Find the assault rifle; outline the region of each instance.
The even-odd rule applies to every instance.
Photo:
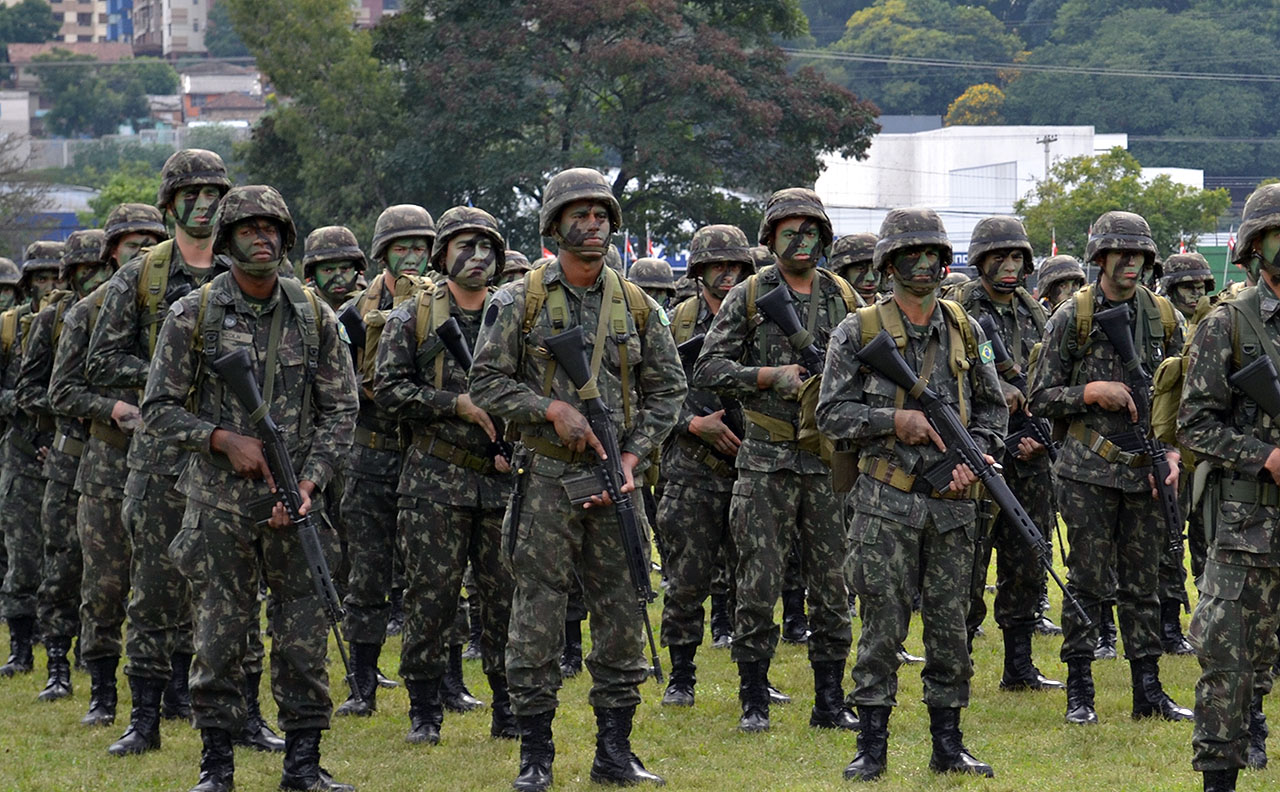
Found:
[[[1121,305],[1095,313],[1093,320],[1110,342],[1125,369],[1126,384],[1130,387],[1138,418],[1132,429],[1135,446],[1150,458],[1150,468],[1168,535],[1168,543],[1171,550],[1180,554],[1184,521],[1175,488],[1165,483],[1172,470],[1162,446],[1150,433],[1152,376],[1144,368],[1138,355],[1131,329],[1129,305]]]
[[[1280,383],[1277,379],[1277,371],[1269,355],[1264,354],[1230,376],[1229,382],[1244,393],[1249,398],[1258,404],[1261,409],[1274,420],[1280,418]]]
[[[353,365],[357,367],[358,374],[358,353],[364,352],[366,341],[366,328],[364,322],[357,309],[357,301],[351,301],[336,314],[339,322],[346,331]]]
[[[949,489],[955,465],[965,463],[980,480],[993,500],[1037,556],[1040,563],[1062,591],[1064,600],[1074,608],[1086,626],[1092,627],[1092,622],[1083,608],[1053,568],[1051,547],[993,464],[989,463],[953,408],[939,393],[924,385],[898,350],[892,336],[883,330],[856,354],[859,360],[905,391],[919,390],[918,400],[930,424],[941,438],[946,448],[946,457],[939,463],[923,472],[923,477],[939,493]]]
[[[756,305],[758,312],[782,331],[801,359],[801,363],[810,376],[822,373],[825,365],[825,352],[816,345],[814,335],[805,329],[799,318],[788,285],[784,282],[757,300]],[[813,300],[821,299],[818,290],[818,280],[815,275],[814,284],[814,293],[809,297]]]
[[[1056,462],[1058,457],[1057,450],[1052,438],[1052,427],[1047,419],[1031,416],[1023,411],[1016,411],[1010,418],[1010,432],[1005,439],[1006,450],[1013,457],[1018,453],[1020,440],[1024,437],[1030,436],[1045,447],[1052,462]],[[989,316],[984,315],[978,322],[992,345],[994,360],[998,369],[1008,364],[1015,365],[994,320]],[[1026,373],[1019,368],[1015,376],[1008,381],[1025,395],[1028,391]]]
[[[571,329],[546,338],[544,344],[558,365],[566,372],[584,402],[588,422],[608,457],[595,466],[595,492],[607,492],[612,501],[628,570],[636,595],[637,608],[643,621],[651,657],[651,672],[658,683],[663,683],[663,675],[646,606],[656,599],[649,577],[649,566],[645,558],[642,533],[630,493],[622,492],[624,477],[621,467],[621,451],[610,410],[595,387],[581,327],[576,326]]]
[[[697,334],[676,347],[687,378],[691,378],[692,369],[703,348],[705,340],[705,334]],[[741,416],[741,405],[736,399],[720,397],[720,407],[725,411],[721,421],[740,439],[745,438],[745,432]],[[716,410],[704,405],[702,408],[704,416],[709,415]]]
[[[294,526],[308,566],[316,593],[323,603],[335,638],[352,696],[360,701],[363,697],[350,665],[346,644],[341,631],[341,622],[345,615],[311,515],[301,513],[303,500],[298,481],[282,432],[274,422],[262,398],[247,350],[241,347],[214,360],[210,367],[227,385],[234,397],[251,416],[258,415],[255,426],[279,496]]]
[[[446,350],[459,366],[469,373],[473,363],[472,353],[466,342],[460,326],[455,317],[451,316],[436,328],[436,332]],[[489,443],[488,451],[490,456],[502,456],[510,462],[514,453],[513,444],[503,440],[504,427],[500,421],[493,418],[497,435],[497,439]]]

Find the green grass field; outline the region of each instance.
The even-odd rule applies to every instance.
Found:
[[[1068,727],[1063,721],[1063,693],[1005,693],[998,690],[1002,652],[999,634],[989,616],[986,637],[976,640],[972,704],[962,719],[968,747],[995,768],[994,780],[936,776],[927,769],[930,746],[927,712],[920,701],[919,665],[902,668],[899,706],[890,723],[889,772],[877,791],[970,789],[1051,792],[1200,790],[1200,776],[1190,770],[1190,725],[1131,720],[1128,666],[1122,659],[1095,663],[1099,727]],[[794,704],[773,708],[771,733],[749,736],[737,732],[736,670],[726,650],[711,649],[708,642],[698,655],[697,707],[688,711],[660,707],[661,690],[651,681],[644,686],[632,744],[649,768],[667,777],[668,787],[683,790],[838,790],[856,786],[842,781],[841,770],[854,754],[854,735],[813,730],[807,724],[813,684],[803,647],[782,645],[771,671],[772,681],[795,698]],[[122,677],[118,724],[108,729],[86,729],[77,722],[87,706],[88,677],[75,672],[75,697],[48,705],[34,701],[44,682],[43,651],[37,647],[37,672],[0,682],[0,789],[27,792],[187,790],[198,777],[199,734],[184,723],[164,722],[162,751],[121,760],[104,752],[127,723],[129,699]],[[517,770],[518,744],[488,738],[488,709],[465,715],[446,714],[441,745],[431,748],[406,745],[408,697],[402,688],[379,692],[379,711],[371,719],[336,719],[322,746],[325,766],[339,779],[364,790],[506,790]],[[585,673],[565,684],[556,721],[556,790],[595,788],[587,778],[593,753],[594,720],[586,699],[590,680]],[[237,750],[237,790],[274,790],[279,782],[280,757]],[[1194,657],[1164,658],[1160,665],[1166,688],[1181,705],[1192,706],[1199,667]],[[1036,662],[1047,675],[1064,680],[1065,668],[1057,661],[1058,638],[1035,637]],[[1240,790],[1275,788],[1274,770],[1241,775]],[[471,690],[487,702],[488,687],[477,661],[466,663],[465,674]],[[393,638],[384,650],[383,669],[396,669],[400,641]],[[335,651],[331,651],[335,701],[346,695]],[[262,704],[270,720],[276,711],[264,679]],[[922,655],[917,617],[907,647]],[[650,612],[656,626],[660,611],[655,603]],[[1267,715],[1278,714],[1268,698]],[[854,619],[855,645],[860,623]]]

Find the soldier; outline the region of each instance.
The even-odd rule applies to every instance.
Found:
[[[22,299],[21,280],[21,269],[10,259],[0,256],[0,314],[11,309]],[[12,392],[0,389],[0,436],[7,427],[8,417],[12,412]],[[8,565],[3,536],[4,530],[0,523],[0,586],[2,586]],[[13,340],[0,342],[0,373],[7,366]]]
[[[646,678],[641,624],[635,613],[635,592],[627,573],[616,518],[605,493],[593,498],[588,509],[570,504],[561,480],[591,475],[605,453],[583,414],[583,400],[563,370],[543,356],[543,339],[574,326],[585,327],[587,343],[595,349],[592,375],[615,423],[621,454],[624,493],[633,491],[647,460],[673,426],[687,389],[671,335],[657,304],[602,263],[609,240],[621,222],[621,209],[602,173],[578,167],[554,175],[544,189],[539,230],[559,243],[559,258],[494,294],[479,337],[469,393],[477,406],[517,427],[523,447],[513,467],[520,471],[517,507],[506,514],[504,542],[516,584],[506,658],[512,705],[522,734],[520,772],[513,785],[522,792],[546,790],[551,784],[554,749],[551,729],[561,680],[557,660],[563,641],[560,627],[576,560],[592,622],[593,649],[586,661],[594,682],[589,697],[597,718],[597,742],[590,778],[597,783],[664,783],[631,752],[630,735],[641,682]]]
[[[325,665],[327,634],[323,604],[315,589],[296,532],[287,529],[290,517],[271,492],[274,482],[248,412],[208,371],[213,359],[235,349],[249,348],[268,409],[290,443],[290,456],[296,460],[304,511],[323,509],[323,490],[351,439],[357,407],[355,378],[332,311],[291,278],[278,276],[296,239],[293,222],[280,194],[268,186],[233,187],[220,201],[214,220],[213,253],[230,255],[231,268],[172,306],[160,334],[141,410],[150,432],[193,453],[177,487],[189,500],[182,528],[170,548],[175,563],[191,584],[195,610],[195,653],[191,681],[195,721],[203,740],[200,780],[192,792],[223,792],[233,788],[232,735],[239,731],[244,714],[242,667],[248,623],[257,618],[258,563],[278,606],[272,616],[272,684],[287,742],[281,789],[351,791],[352,786],[336,783],[319,765],[321,731],[329,726],[331,707]],[[337,537],[321,524],[320,541],[330,555],[336,551]]]
[[[358,276],[366,270],[367,260],[353,233],[343,226],[325,226],[314,230],[307,236],[304,246],[303,264],[304,280],[315,287],[320,296],[335,310],[342,306],[356,290]]]
[[[671,265],[663,259],[643,257],[633,262],[627,273],[627,278],[638,286],[657,303],[665,309],[669,304],[675,293],[675,285]]]
[[[878,238],[872,233],[865,232],[843,235],[833,243],[828,264],[830,269],[846,279],[862,299],[868,304],[876,300],[881,284],[880,274],[872,266],[874,250]]]
[[[510,462],[503,454],[494,454],[500,428],[465,392],[468,373],[445,349],[435,329],[452,317],[457,321],[468,349],[473,348],[505,245],[494,218],[480,209],[454,206],[439,217],[432,265],[447,277],[443,284],[402,303],[388,318],[379,347],[374,390],[377,401],[413,431],[399,485],[399,544],[404,553],[408,585],[405,593],[406,623],[401,655],[401,672],[410,696],[411,742],[438,743],[443,712],[439,689],[445,669],[446,634],[452,628],[464,571],[469,559],[481,602],[483,666],[493,692],[491,736],[515,740],[520,737],[510,708],[504,662],[512,589],[511,577],[501,560],[501,526],[510,484]]]
[[[1044,260],[1040,266],[1037,284],[1037,295],[1043,307],[1050,314],[1063,302],[1085,285],[1085,273],[1079,262],[1069,255],[1057,255]]]
[[[500,286],[521,279],[524,273],[529,271],[533,268],[526,256],[518,250],[506,249],[505,258],[498,284]]]
[[[0,312],[6,311],[15,306],[22,298],[22,291],[21,286],[22,276],[20,268],[10,259],[0,256]]]
[[[993,776],[992,768],[964,748],[959,711],[968,704],[972,665],[964,626],[975,545],[977,479],[968,465],[955,464],[949,489],[938,493],[921,474],[946,460],[944,445],[911,395],[859,361],[857,353],[879,333],[887,330],[911,368],[954,404],[976,443],[989,454],[1002,450],[1008,411],[983,332],[958,303],[937,299],[937,289],[953,252],[941,221],[932,209],[894,209],[887,214],[878,236],[874,265],[892,284],[892,295],[847,317],[833,332],[817,413],[820,429],[834,440],[848,441],[860,453],[859,476],[847,498],[852,510],[848,575],[862,604],[862,625],[851,699],[857,704],[862,726],[856,756],[843,772],[847,780],[871,781],[886,772],[889,715],[896,704],[898,649],[908,630],[913,585],[919,580],[926,658],[922,676],[932,738],[931,771]]]
[[[1149,473],[1151,462],[1134,441],[1133,425],[1138,416],[1121,363],[1108,339],[1092,323],[1093,314],[1108,307],[1129,305],[1138,349],[1147,370],[1154,371],[1165,356],[1181,352],[1184,324],[1169,302],[1140,285],[1145,270],[1153,265],[1156,250],[1146,219],[1130,212],[1105,212],[1095,223],[1085,251],[1089,262],[1099,267],[1099,280],[1078,292],[1053,314],[1031,382],[1031,412],[1069,424],[1055,470],[1058,477],[1057,503],[1067,525],[1069,585],[1096,624],[1104,600],[1117,595],[1126,658],[1130,660],[1134,718],[1159,716],[1167,720],[1190,720],[1192,712],[1175,704],[1162,688],[1157,671],[1160,653],[1158,589],[1160,546],[1167,534]],[[1097,724],[1092,673],[1096,634],[1069,608],[1063,614],[1064,639],[1060,657],[1068,666],[1066,721],[1075,724]],[[1171,471],[1167,484],[1176,488],[1178,453],[1167,450]]]
[[[817,195],[808,189],[794,188],[776,191],[767,202],[758,240],[778,257],[778,265],[765,268],[730,291],[713,321],[693,374],[693,385],[740,401],[748,424],[736,460],[738,475],[731,502],[732,540],[738,554],[735,577],[737,600],[732,656],[740,671],[741,730],[755,733],[769,729],[768,669],[779,637],[772,613],[784,586],[784,566],[793,546],[798,546],[809,607],[808,654],[814,677],[815,699],[809,725],[821,728],[857,729],[857,720],[843,702],[842,678],[852,639],[847,594],[841,569],[829,561],[844,554],[845,540],[828,466],[818,455],[816,445],[804,446],[798,439],[803,389],[814,390],[817,380],[801,366],[799,350],[813,343],[822,348],[830,331],[861,302],[847,282],[817,265],[832,238],[831,224]],[[806,339],[789,339],[780,328],[757,314],[756,297],[784,288],[806,326]]]
[[[673,436],[665,446],[661,465],[667,482],[658,508],[658,519],[666,531],[667,555],[663,566],[668,582],[664,598],[661,639],[671,655],[671,677],[661,703],[673,706],[693,706],[696,680],[694,659],[703,635],[703,603],[711,593],[716,565],[735,561],[729,523],[729,505],[736,473],[734,460],[742,441],[731,425],[741,426],[741,408],[734,404],[725,405],[718,396],[690,389]],[[710,225],[696,230],[690,245],[689,275],[703,285],[700,294],[681,303],[672,314],[672,330],[677,346],[698,335],[705,335],[729,290],[754,270],[749,243],[743,231],[732,225]]]
[[[4,393],[0,403],[11,418],[3,439],[4,466],[0,478],[0,511],[5,517],[5,541],[8,565],[3,587],[2,612],[10,632],[10,657],[0,669],[0,677],[32,672],[37,595],[42,575],[43,539],[41,525],[41,508],[45,482],[42,472],[42,459],[53,440],[53,425],[49,417],[39,420],[18,407],[16,396],[20,369],[32,319],[56,284],[64,244],[39,240],[29,245],[25,251],[21,287],[28,297],[26,301],[0,315],[0,344],[9,350],[9,357],[0,386]]]

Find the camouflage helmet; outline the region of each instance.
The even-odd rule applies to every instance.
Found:
[[[773,193],[766,204],[764,215],[759,226],[758,243],[771,248],[776,227],[779,222],[789,217],[808,217],[818,221],[824,251],[831,245],[833,238],[833,228],[820,198],[814,191],[804,188],[786,188]]]
[[[232,187],[222,158],[215,152],[203,149],[190,148],[178,151],[167,159],[161,170],[161,183],[158,190],[156,206],[163,212],[179,190],[185,187],[199,185],[211,185],[219,188],[224,194]]]
[[[1234,250],[1233,263],[1247,265],[1254,255],[1253,244],[1269,229],[1280,226],[1280,182],[1258,187],[1246,200],[1238,233],[1238,243]]]
[[[512,249],[506,249],[504,265],[500,276],[505,277],[515,275],[520,275],[533,269],[533,266],[528,259],[522,252]]]
[[[1080,263],[1073,256],[1063,254],[1048,258],[1040,265],[1037,283],[1037,290],[1040,296],[1048,295],[1062,280],[1078,279],[1082,284],[1086,279],[1086,274]]]
[[[445,273],[446,267],[444,262],[449,240],[453,237],[466,232],[478,232],[488,236],[493,244],[494,262],[505,262],[505,241],[500,232],[496,219],[486,211],[475,207],[457,206],[446,210],[438,219],[436,241],[433,245],[430,261],[433,268],[438,272]],[[495,266],[490,280],[496,282],[502,267]]]
[[[970,281],[970,277],[964,273],[959,271],[951,271],[944,276],[941,282],[940,286],[944,288],[948,287],[961,285]]]
[[[1148,266],[1154,265],[1158,252],[1148,222],[1140,215],[1125,211],[1109,211],[1101,215],[1092,225],[1085,252],[1085,261],[1094,262],[1097,256],[1107,251],[1142,251]]]
[[[131,234],[150,234],[158,241],[163,241],[169,237],[162,213],[154,207],[140,203],[123,203],[114,207],[109,214],[104,225],[105,239],[102,248],[102,255],[104,260],[111,256],[113,248],[124,237]]]
[[[621,207],[604,175],[593,168],[570,168],[554,175],[544,188],[540,213],[540,230],[543,237],[552,237],[561,212],[567,205],[580,200],[596,200],[604,203],[608,210],[611,234],[621,229]]]
[[[296,229],[287,205],[278,191],[268,185],[249,185],[232,188],[222,197],[213,220],[214,232],[212,249],[215,254],[226,252],[232,227],[238,222],[257,217],[264,217],[279,224],[281,232],[282,252],[286,252],[296,244]]]
[[[875,246],[878,240],[875,234],[868,232],[843,235],[833,243],[827,265],[831,269],[836,272],[853,265],[871,262],[874,256]]]
[[[1197,252],[1174,254],[1163,262],[1163,276],[1161,280],[1162,289],[1166,294],[1173,286],[1186,282],[1202,281],[1207,293],[1216,290],[1216,280],[1213,276],[1209,264],[1203,255]]]
[[[695,279],[700,278],[706,265],[723,262],[740,263],[744,272],[749,273],[754,271],[754,262],[751,251],[751,246],[744,232],[735,225],[709,225],[698,229],[694,234],[690,244],[687,271],[688,277]]]
[[[5,257],[0,257],[0,286],[12,286],[16,287],[20,285],[22,276],[21,269],[17,264],[10,259]]]
[[[604,263],[609,267],[620,273],[623,271],[623,265],[622,258],[616,246],[608,245],[604,258]]]
[[[423,207],[412,204],[400,204],[388,207],[378,217],[375,226],[370,255],[376,261],[381,261],[392,240],[402,237],[415,236],[426,237],[430,245],[434,245],[437,233],[436,225],[428,211]]]
[[[770,249],[766,245],[758,244],[750,248],[750,253],[753,260],[753,268],[756,273],[765,267],[776,264],[776,258]]]
[[[633,262],[627,274],[627,279],[636,285],[642,288],[667,290],[674,293],[675,287],[673,273],[669,263],[662,259],[651,257],[643,257]]]
[[[367,265],[367,260],[353,232],[343,226],[325,226],[313,230],[305,240],[303,258],[303,278],[312,278],[316,264],[333,261],[353,261],[357,272],[363,272]]]
[[[901,249],[922,245],[936,245],[944,249],[939,261],[944,271],[950,267],[952,262],[952,247],[944,226],[935,210],[927,208],[890,209],[882,223],[873,257],[873,267],[882,273],[891,261],[893,253]]]
[[[85,264],[100,264],[103,259],[103,252],[106,236],[104,231],[100,229],[88,229],[74,231],[69,235],[65,243],[60,261],[59,280],[68,280],[78,266]]]
[[[1023,274],[1028,275],[1034,271],[1033,250],[1023,223],[1015,217],[1002,215],[981,218],[972,230],[968,252],[968,264],[980,270],[983,256],[994,251],[1014,249],[1023,251]]]
[[[532,267],[535,269],[546,265],[557,260],[555,256],[541,256],[532,263]]]
[[[49,241],[39,241],[29,244],[25,251],[22,268],[23,283],[25,287],[29,274],[41,271],[50,271],[57,272],[61,266],[61,258],[64,247],[64,243]]]

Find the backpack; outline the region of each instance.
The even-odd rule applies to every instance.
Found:
[[[160,305],[166,293],[172,258],[173,240],[165,240],[141,252],[142,259],[136,287],[140,326],[147,328],[148,355],[153,357],[159,329],[165,317],[160,311]]]
[[[376,362],[381,336],[390,313],[404,301],[415,296],[429,295],[437,288],[432,280],[424,276],[405,274],[398,277],[395,282],[392,307],[388,309],[377,309],[382,294],[381,287],[376,293],[370,287],[356,299],[355,309],[361,315],[365,328],[365,344],[359,360],[355,361],[362,386],[371,390],[375,372]]]

